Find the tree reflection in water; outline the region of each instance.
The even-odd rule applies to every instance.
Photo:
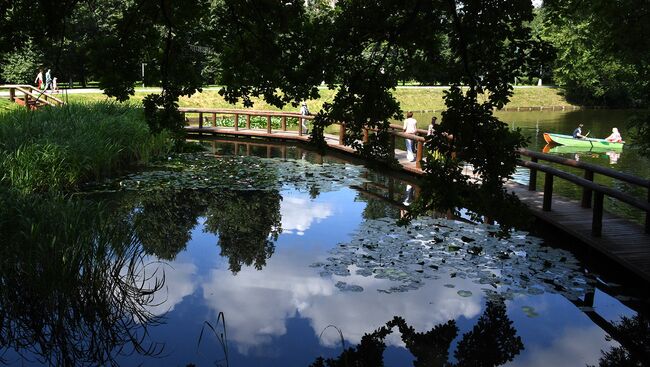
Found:
[[[620,345],[612,348],[608,351],[602,351],[603,354],[599,360],[599,367],[630,366],[644,366],[648,364],[650,360],[650,320],[646,315],[639,314],[630,318],[626,317],[622,317],[620,321],[614,324],[611,334],[607,340],[615,339]]]
[[[256,269],[261,270],[266,264],[266,260],[272,256],[275,248],[275,242],[281,232],[280,195],[277,190],[270,191],[233,191],[223,192],[218,195],[213,195],[207,206],[205,230],[219,235],[219,246],[221,250],[221,256],[228,257],[229,269],[234,273],[240,272],[242,265],[254,265]]]
[[[413,362],[414,367],[435,366],[498,366],[514,359],[524,348],[523,344],[506,313],[506,307],[502,301],[488,301],[485,310],[472,330],[463,335],[454,352],[455,362],[449,360],[449,351],[452,341],[457,337],[459,330],[454,319],[446,323],[437,325],[427,332],[418,333],[401,318],[397,316],[377,330],[362,337],[361,342],[356,348],[346,348],[339,357],[333,359],[326,359],[319,357],[309,367],[384,366],[383,353],[386,347],[384,340],[397,327],[407,350],[411,352],[415,358]]]
[[[163,287],[164,277],[155,271],[149,273],[141,249],[131,228],[114,221],[105,221],[108,217],[99,205],[82,201],[59,198],[17,196],[8,192],[0,192],[0,237],[3,241],[0,251],[0,344],[3,351],[13,350],[24,359],[52,365],[90,365],[113,364],[117,356],[135,352],[146,355],[156,355],[162,351],[162,346],[147,340],[147,327],[160,321],[147,310],[155,293]]]

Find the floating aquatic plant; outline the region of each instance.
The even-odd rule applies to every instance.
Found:
[[[217,189],[240,190],[277,190],[287,187],[308,191],[316,187],[321,192],[333,191],[343,187],[362,184],[367,181],[361,177],[366,168],[354,165],[337,163],[313,164],[300,160],[283,160],[253,157],[232,156],[215,158],[216,156],[204,153],[174,155],[165,161],[158,162],[149,166],[147,171],[139,172],[122,177],[115,181],[109,182],[95,189],[104,191],[118,188],[122,190],[152,190],[161,188],[174,189]]]
[[[519,294],[535,295],[547,292],[560,293],[571,300],[578,300],[595,282],[595,277],[581,272],[578,260],[568,251],[544,246],[542,240],[524,232],[514,231],[508,239],[496,237],[499,227],[490,225],[480,225],[445,219],[421,218],[404,227],[397,225],[394,219],[383,218],[364,222],[357,231],[350,242],[339,244],[331,253],[325,262],[313,264],[324,277],[350,275],[350,266],[355,265],[355,274],[389,280],[397,284],[387,289],[377,289],[385,293],[402,292],[421,288],[427,279],[436,279],[442,276],[453,278],[468,279],[486,286],[482,289],[489,296],[510,299]],[[460,297],[471,297],[471,292],[462,289],[457,292]],[[454,284],[445,284],[449,289]]]

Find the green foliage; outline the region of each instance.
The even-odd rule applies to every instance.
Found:
[[[3,60],[0,66],[1,73],[0,76],[3,81],[14,84],[33,84],[36,75],[41,64],[40,64],[42,57],[39,53],[39,51],[31,40],[27,40],[22,47],[3,56]]]
[[[86,182],[108,176],[135,164],[146,162],[153,157],[168,152],[167,134],[152,135],[145,124],[141,110],[131,106],[111,103],[99,103],[90,105],[69,105],[59,108],[48,108],[34,112],[17,110],[0,115],[0,150],[2,154],[0,161],[0,182],[24,192],[72,190]]]

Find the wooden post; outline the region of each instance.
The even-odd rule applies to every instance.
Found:
[[[339,126],[340,126],[339,131],[339,143],[340,145],[344,145],[345,129],[345,125],[344,123],[340,123]]]
[[[300,117],[298,120],[298,135],[301,136],[303,135],[302,120]]]
[[[234,145],[234,155],[239,155],[239,143],[235,142]]]
[[[212,127],[215,127],[216,129],[217,123],[216,118],[217,120],[216,113],[212,113]]]
[[[203,127],[203,113],[201,112],[199,112],[199,129],[202,129]]]
[[[365,129],[364,127],[363,132],[363,144],[368,143],[369,139],[369,133],[368,129]]]
[[[252,128],[250,126],[250,115],[246,115],[246,128],[248,129]]]
[[[281,155],[282,159],[285,159],[286,161],[287,155],[287,150],[285,145],[282,145],[281,148]]]
[[[271,116],[269,115],[267,115],[267,133],[270,134],[272,133]]]
[[[603,211],[604,193],[596,191],[594,199],[593,211],[592,228],[592,235],[598,237],[602,236],[602,225]]]
[[[396,134],[395,136],[392,132],[391,134],[390,145],[389,150],[390,148],[390,154],[391,158],[394,158],[395,156],[396,138]]]
[[[271,145],[268,145],[266,148],[266,154],[267,158],[272,158],[272,149]]]
[[[545,173],[545,180],[543,200],[543,206],[542,210],[545,211],[550,211],[551,209],[553,190],[553,175],[549,173]]]
[[[286,116],[282,116],[281,121],[281,127],[282,131],[286,131],[287,130],[286,125]]]
[[[422,141],[418,141],[417,147],[416,158],[416,168],[421,169],[422,164],[421,164],[423,153],[424,145]]]
[[[185,112],[182,112],[182,118],[184,122],[187,122],[187,120]],[[188,123],[187,125],[189,125]]]
[[[246,147],[246,156],[250,156],[251,154],[251,144],[247,144]]]
[[[537,175],[537,169],[533,168],[530,168],[530,172],[528,190],[531,191],[536,191]],[[530,160],[536,164],[539,160],[535,157],[534,157]]]
[[[236,113],[234,116],[234,130],[237,131],[238,131],[239,128],[238,125],[239,114]]]
[[[591,208],[592,204],[592,191],[590,188],[584,187],[583,188],[581,206],[584,208]],[[594,175],[593,171],[587,170],[585,170],[584,177],[585,179],[593,182],[594,176]]]
[[[15,88],[10,88],[9,91],[9,98],[11,102],[15,102]]]

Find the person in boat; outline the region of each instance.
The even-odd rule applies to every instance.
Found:
[[[619,143],[623,142],[622,136],[621,135],[619,131],[615,126],[613,129],[612,127],[612,133],[606,138],[604,139],[608,141],[608,142],[612,142]]]
[[[572,134],[573,138],[578,139],[583,139],[588,137],[586,135],[582,135],[582,129],[583,125],[581,122],[575,130],[574,130]]]

